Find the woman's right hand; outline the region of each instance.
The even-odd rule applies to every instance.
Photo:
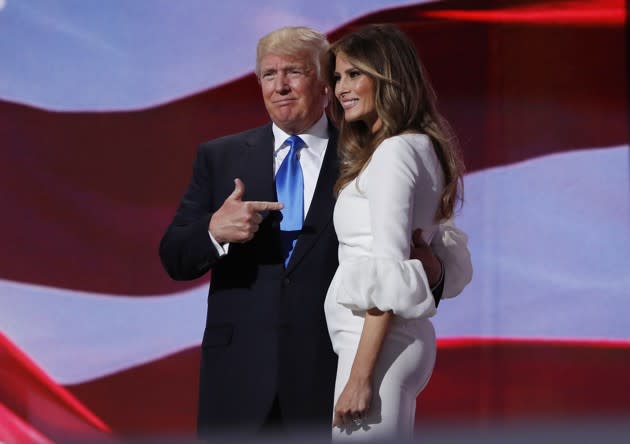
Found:
[[[359,378],[351,376],[343,390],[335,406],[334,412],[333,427],[347,428],[351,428],[360,426],[360,421],[365,418],[370,407],[372,396],[372,382],[370,378]]]

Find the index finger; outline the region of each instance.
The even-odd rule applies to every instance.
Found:
[[[339,413],[335,412],[334,415],[334,417],[332,425],[334,427],[342,427],[343,425],[343,421],[342,417]]]
[[[275,211],[280,210],[284,207],[282,203],[278,202],[258,201],[251,201],[247,203],[253,210],[258,212],[265,211]]]

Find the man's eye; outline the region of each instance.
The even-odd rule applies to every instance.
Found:
[[[299,69],[293,69],[289,71],[289,74],[293,76],[299,76],[303,74],[304,72],[303,70]]]
[[[274,78],[275,73],[273,72],[265,72],[262,74],[262,78],[266,80],[269,80]]]

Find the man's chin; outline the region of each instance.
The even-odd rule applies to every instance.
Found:
[[[298,119],[293,116],[279,116],[275,115],[277,116],[272,116],[272,119],[275,124],[286,132],[291,133],[286,129],[293,129],[300,126],[300,119]]]
[[[298,120],[298,116],[292,110],[287,107],[282,107],[284,108],[276,111],[277,112],[270,113],[271,119],[278,122],[289,123]]]

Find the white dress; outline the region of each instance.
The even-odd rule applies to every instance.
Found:
[[[435,363],[436,345],[434,328],[429,318],[437,312],[424,269],[419,261],[409,259],[412,229],[422,228],[425,239],[429,242],[438,229],[434,219],[442,188],[442,170],[429,138],[420,134],[405,134],[386,139],[375,151],[370,162],[360,175],[340,191],[334,210],[334,223],[339,241],[339,267],[331,283],[325,302],[325,314],[333,347],[339,358],[335,390],[335,404],[347,382],[362,331],[366,309],[376,307],[383,311],[391,310],[395,314],[380,352],[374,374],[372,403],[363,426],[349,430],[333,429],[333,440],[378,440],[395,438],[410,439],[413,435],[416,398],[430,378]]]

